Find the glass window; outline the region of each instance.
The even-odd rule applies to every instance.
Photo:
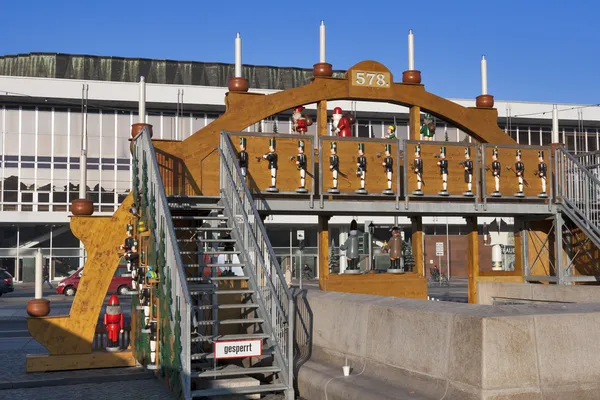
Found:
[[[598,150],[597,145],[597,135],[595,130],[588,130],[587,135],[587,151],[596,151]]]
[[[519,127],[514,129],[519,132],[518,133],[518,141],[520,144],[529,145],[529,133],[527,127]]]
[[[370,136],[370,129],[369,122],[368,120],[358,121],[358,119],[355,125],[355,131],[358,137],[369,138]]]
[[[567,149],[569,151],[575,151],[575,140],[573,131],[571,129],[570,133],[569,131],[565,132]]]

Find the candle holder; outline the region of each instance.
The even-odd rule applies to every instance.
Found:
[[[131,133],[131,137],[134,138],[146,127],[148,127],[148,129],[151,139],[153,135],[152,125],[144,123],[134,123],[136,124],[132,124]]]
[[[246,78],[240,77],[233,77],[229,79],[228,84],[228,88],[230,92],[247,92],[248,90],[248,82]]]
[[[313,65],[313,73],[314,77],[331,77],[333,74],[332,64],[326,63],[318,63]]]
[[[485,95],[481,95],[476,97],[476,107],[479,108],[493,108],[494,106],[494,98],[492,95],[486,94]]]
[[[407,84],[420,84],[421,82],[421,72],[418,70],[408,70],[403,72],[402,77],[402,83]]]
[[[94,211],[94,206],[92,201],[88,199],[74,199],[71,203],[71,211],[73,215],[78,216],[91,216]]]

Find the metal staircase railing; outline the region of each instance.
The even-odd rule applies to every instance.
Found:
[[[600,180],[587,168],[585,164],[579,163],[583,154],[578,157],[571,154],[563,147],[559,147],[555,149],[555,172],[556,194],[557,201],[562,204],[562,211],[575,223],[584,231],[589,238],[596,246],[600,247]]]
[[[272,247],[259,214],[255,207],[251,194],[239,167],[237,157],[227,132],[222,132],[220,143],[220,184],[225,213],[232,219],[233,227],[232,235],[241,243],[240,252],[248,266],[243,270],[250,277],[249,284],[253,286],[259,307],[258,311],[264,319],[263,330],[268,334],[275,349],[275,360],[281,369],[281,383],[287,386],[286,399],[294,400],[293,377],[293,330],[294,302]]]
[[[161,242],[161,231],[164,231],[164,245],[165,266],[168,266],[168,278],[161,274],[161,285],[169,283],[172,301],[170,302],[171,320],[171,329],[173,333],[177,332],[175,325],[179,324],[179,338],[181,346],[181,353],[175,356],[180,357],[181,372],[180,376],[183,395],[185,399],[191,398],[191,377],[190,338],[191,300],[177,240],[163,182],[160,173],[155,151],[148,131],[146,127],[134,139],[134,149],[136,153],[137,167],[141,172],[145,161],[147,169],[147,192],[153,194],[154,200],[149,202],[148,209],[153,206],[156,228],[152,231],[157,248]],[[177,320],[178,312],[181,319]],[[164,274],[166,269],[160,272]]]

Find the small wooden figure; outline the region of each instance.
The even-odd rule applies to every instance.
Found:
[[[297,193],[306,193],[309,191],[305,187],[307,167],[307,158],[305,154],[304,155],[304,150],[305,146],[304,141],[300,140],[298,142],[298,153],[296,157],[296,164],[300,174],[300,186],[296,190]]]
[[[348,266],[344,273],[347,274],[360,274],[360,270],[358,266],[359,258],[359,247],[358,232],[357,223],[355,220],[351,220],[349,235],[344,244],[340,245],[340,250],[344,251],[345,249],[347,260]]]
[[[245,179],[247,175],[248,165],[248,154],[246,150],[246,147],[247,139],[242,137],[240,140],[238,157],[239,165],[241,172],[241,173],[244,178]]]
[[[387,129],[387,138],[390,139],[396,139],[396,127],[393,125],[389,125]]]
[[[402,255],[403,243],[401,236],[399,227],[395,226],[391,229],[392,235],[385,247],[386,250],[389,250],[390,264],[390,268],[386,271],[389,273],[400,273],[404,272],[403,253]]]
[[[527,183],[524,178],[525,167],[522,161],[522,154],[521,150],[517,150],[515,158],[516,160],[514,170],[510,167],[507,168],[511,170],[515,173],[515,175],[518,179],[518,192],[514,194],[514,197],[522,198],[525,197],[523,190],[524,184],[528,184]]]
[[[269,144],[269,152],[262,157],[268,161],[268,167],[271,173],[271,186],[266,189],[267,192],[274,193],[278,193],[279,189],[276,187],[276,183],[278,164],[278,156],[276,152],[276,142],[275,138],[271,138]]]
[[[414,166],[414,172],[417,177],[417,189],[411,193],[414,195],[421,196],[423,195],[422,187],[423,181],[422,182],[423,166],[423,161],[421,157],[421,149],[420,144],[417,144],[415,148],[415,158],[413,168]]]
[[[424,140],[428,141],[432,141],[434,140],[435,130],[435,125],[433,121],[433,117],[429,114],[425,114],[424,118],[424,122],[420,130],[420,134],[422,135]]]
[[[387,178],[387,189],[383,190],[382,194],[387,195],[394,195],[392,188],[393,166],[393,159],[391,155],[391,144],[385,144],[385,158],[382,164],[385,170]]]
[[[442,178],[442,190],[437,195],[444,196],[449,196],[449,192],[447,190],[448,166],[448,161],[446,158],[446,147],[444,146],[440,148],[440,153],[439,155],[440,161],[436,162],[440,169],[440,174]]]
[[[118,297],[113,294],[109,299],[103,321],[106,329],[107,337],[107,343],[106,350],[110,352],[120,351],[119,334],[123,333],[124,325],[124,315],[121,310]]]
[[[351,128],[353,122],[349,119],[348,114],[344,115],[342,113],[342,109],[339,107],[335,107],[333,111],[332,122],[332,132],[337,135],[343,137],[352,137]]]
[[[365,188],[365,183],[367,168],[367,160],[364,154],[365,145],[361,142],[358,146],[357,169],[356,175],[360,177],[361,183],[361,187],[355,191],[355,193],[365,195],[369,193]]]
[[[330,142],[330,156],[329,158],[330,170],[332,173],[333,183],[333,187],[328,190],[328,193],[339,194],[340,192],[338,188],[339,161],[339,158],[337,154],[337,146],[336,142]]]
[[[546,192],[547,176],[547,165],[544,160],[544,152],[539,150],[538,155],[538,169],[534,174],[540,178],[542,190],[540,194],[538,194],[538,198],[547,198],[548,196]]]
[[[294,109],[292,116],[292,131],[299,134],[306,134],[308,127],[312,125],[312,121],[305,112],[305,108],[303,106],[299,106]]]
[[[493,197],[501,197],[500,188],[501,164],[498,160],[498,148],[494,147],[492,154],[492,162],[491,166],[492,176],[494,177],[495,187],[495,191],[490,195]],[[488,167],[485,169],[490,170],[490,168]]]
[[[460,163],[464,168],[464,178],[467,185],[467,191],[463,192],[463,196],[469,197],[473,197],[474,193],[472,191],[473,171],[474,165],[470,153],[470,147],[465,147],[465,161]]]

